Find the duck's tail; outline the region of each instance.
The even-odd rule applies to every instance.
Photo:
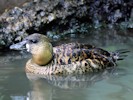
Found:
[[[128,49],[121,49],[119,50],[114,51],[116,52],[112,52],[112,56],[115,61],[122,60],[129,55],[126,54],[131,51],[127,50]]]

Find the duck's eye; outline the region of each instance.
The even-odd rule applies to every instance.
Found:
[[[28,41],[31,43],[37,43],[38,41],[34,39]]]

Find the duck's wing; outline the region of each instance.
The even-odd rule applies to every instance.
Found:
[[[54,54],[55,60],[56,58],[57,63],[62,65],[74,63],[78,61],[81,62],[84,60],[88,60],[88,63],[92,63],[97,64],[101,66],[107,66],[111,65],[110,66],[114,65],[115,62],[113,61],[110,53],[109,52],[102,49],[93,47],[94,46],[89,45],[89,47],[86,46],[88,45],[82,45],[78,46],[73,46],[73,48],[71,47],[58,48],[55,50],[57,50]],[[80,47],[81,46],[83,47]]]
[[[70,50],[73,49],[71,50],[76,49],[89,49],[96,48],[94,46],[89,44],[75,43],[69,43],[67,44],[63,44],[59,46],[54,47],[53,50],[54,53],[63,52],[67,50]]]

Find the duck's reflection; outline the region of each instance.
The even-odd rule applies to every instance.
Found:
[[[49,83],[46,83],[48,82],[41,79],[36,79],[38,80],[35,79],[33,80],[31,80],[31,84],[32,90],[28,92],[27,96],[27,100],[53,100],[51,99],[52,95],[52,89]]]
[[[30,80],[32,88],[32,91],[28,92],[28,100],[52,100],[53,96],[53,91],[55,88],[68,89],[78,89],[83,88],[81,89],[91,87],[95,83],[104,79],[108,79],[108,78],[116,76],[115,77],[117,76],[115,75],[119,76],[119,72],[118,70],[110,69],[111,70],[102,71],[104,72],[96,73],[94,75],[94,73],[82,75],[69,75],[65,76],[59,75],[51,75],[43,76],[27,73],[26,73],[29,80]],[[120,76],[123,74],[125,74],[125,72],[121,73],[120,74]],[[120,71],[121,72],[123,71]]]

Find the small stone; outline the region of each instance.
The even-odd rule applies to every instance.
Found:
[[[53,38],[55,40],[59,40],[60,36],[58,35],[54,35]]]
[[[40,14],[42,18],[45,14],[46,13],[42,11]]]
[[[48,21],[50,22],[54,20],[55,19],[55,15],[51,13],[48,17]]]
[[[21,41],[22,40],[21,36],[17,36],[19,37],[15,38],[15,41]]]
[[[45,34],[50,38],[54,37],[53,36],[53,33],[49,31]]]
[[[122,12],[121,14],[120,9],[117,9],[115,12],[115,13],[114,17],[119,18],[123,17],[122,16]]]

